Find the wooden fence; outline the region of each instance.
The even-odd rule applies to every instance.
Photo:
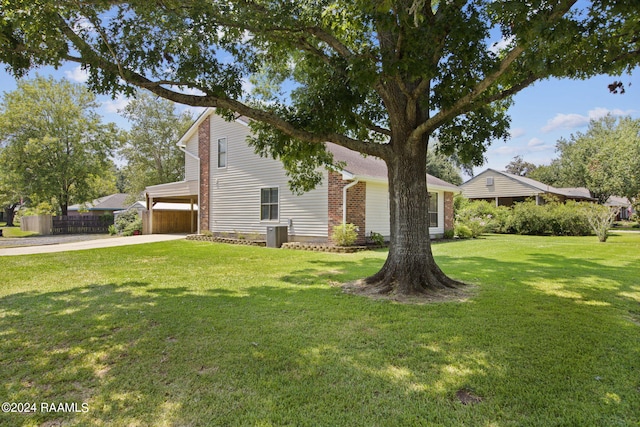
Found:
[[[184,211],[153,210],[153,220],[150,222],[150,211],[142,211],[143,225],[143,234],[159,234],[182,233],[195,233],[197,230],[198,212]],[[152,231],[150,226],[152,222]]]
[[[108,233],[108,227],[114,223],[114,217],[108,215],[102,216],[97,216],[81,215],[79,216],[57,216],[52,218],[52,230],[53,234],[97,234]]]

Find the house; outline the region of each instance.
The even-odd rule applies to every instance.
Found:
[[[145,227],[145,232],[164,232],[153,224],[158,220],[154,212],[157,202],[189,203],[193,213],[199,205],[198,233],[209,229],[214,235],[239,234],[265,234],[268,226],[287,226],[289,241],[312,242],[330,242],[333,227],[345,222],[355,224],[359,229],[358,242],[362,243],[371,232],[379,233],[388,238],[390,233],[387,170],[384,162],[371,156],[365,157],[358,153],[328,142],[327,149],[332,152],[336,162],[347,164],[342,170],[324,171],[322,182],[316,188],[301,195],[295,195],[289,190],[286,173],[280,161],[261,157],[245,142],[251,131],[246,118],[241,117],[230,123],[215,114],[215,109],[207,109],[177,143],[185,153],[185,181],[147,187],[145,191],[151,226]],[[453,229],[453,195],[460,192],[458,187],[428,175],[430,199],[431,236],[441,237],[447,229]]]
[[[532,198],[539,204],[545,204],[545,196],[552,196],[562,202],[567,200],[586,201],[596,201],[586,188],[556,188],[542,183],[533,179],[491,169],[487,169],[461,185],[462,194],[467,198],[473,200],[486,200],[492,202],[497,206],[511,206],[515,203]]]
[[[114,215],[114,212],[122,210],[127,208],[128,204],[124,204],[129,194],[118,193],[106,196],[105,196],[88,203],[79,204],[75,204],[68,207],[68,216],[88,215],[93,216]]]
[[[615,220],[629,220],[634,213],[633,206],[631,202],[627,198],[615,196],[610,196],[604,205],[609,207],[618,209],[618,213]]]

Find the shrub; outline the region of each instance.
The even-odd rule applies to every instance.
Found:
[[[473,233],[471,229],[466,225],[465,224],[457,223],[454,228],[454,232],[455,236],[461,239],[466,239],[471,238],[473,237]]]
[[[332,239],[335,244],[339,246],[350,246],[354,244],[357,239],[358,235],[357,233],[358,229],[354,224],[350,223],[348,224],[339,225],[333,227]]]
[[[380,246],[384,245],[385,241],[384,242],[384,237],[382,234],[372,231],[371,231],[369,237],[372,243],[378,246]]]
[[[606,242],[608,236],[608,232],[614,220],[618,213],[618,209],[612,209],[606,206],[594,204],[583,204],[582,210],[594,232],[597,235],[600,242]]]
[[[548,210],[549,230],[552,235],[566,236],[580,236],[592,234],[592,230],[582,207],[585,204],[569,200],[565,203],[552,203],[544,206]]]
[[[475,201],[471,202],[467,201],[466,203],[460,203],[456,215],[456,221],[469,227],[474,233],[476,237],[485,232],[492,232],[503,233],[507,231],[506,225],[510,214],[510,209],[506,207],[497,207],[492,203],[485,201]]]
[[[540,205],[536,205],[534,201],[525,201],[527,202],[516,203],[512,210],[512,212],[507,224],[507,229],[512,229],[514,233],[518,234],[533,235],[542,235],[549,234],[549,228],[548,224],[549,220],[548,210]]]
[[[212,231],[208,230],[205,230],[201,231],[201,234],[206,237],[212,237],[213,235]]]
[[[447,229],[449,230],[445,230],[444,235],[444,239],[453,239],[455,235],[455,233],[453,229]]]
[[[117,234],[117,232],[116,228],[114,224],[110,224],[108,228],[108,233],[113,236]]]
[[[120,214],[116,217],[115,222],[115,228],[117,233],[127,236],[133,235],[133,232],[136,230],[142,231],[142,220],[138,212],[134,210],[130,210]]]
[[[142,220],[143,219],[138,216],[134,221],[129,223],[124,229],[122,233],[122,235],[126,236],[130,236],[143,233],[142,232]]]

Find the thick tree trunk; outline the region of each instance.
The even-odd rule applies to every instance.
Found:
[[[4,211],[4,215],[6,223],[6,226],[11,227],[15,226],[14,225],[13,221],[14,219],[15,213],[15,209],[17,206],[17,204],[11,204],[13,205],[5,206]]]
[[[398,154],[387,160],[390,199],[389,199],[391,230],[389,253],[386,262],[379,272],[364,281],[376,292],[387,294],[410,295],[423,294],[438,290],[456,287],[461,284],[446,276],[437,265],[432,255],[429,231],[428,196],[426,173],[426,143],[415,151]]]

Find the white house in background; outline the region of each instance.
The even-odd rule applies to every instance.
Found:
[[[329,242],[333,227],[345,221],[359,226],[359,242],[363,242],[372,231],[388,237],[390,233],[387,170],[384,161],[370,156],[364,157],[358,153],[328,142],[327,149],[332,152],[335,160],[346,164],[343,170],[335,171],[324,171],[322,182],[317,188],[301,195],[295,195],[289,190],[286,173],[280,161],[261,157],[245,142],[251,131],[246,118],[241,117],[230,123],[214,113],[215,109],[207,109],[177,143],[185,153],[185,181],[153,186],[145,189],[151,224],[157,220],[153,210],[158,202],[188,203],[195,210],[199,206],[197,232],[208,230],[217,235],[239,233],[265,233],[269,226],[287,226],[290,241]],[[428,175],[430,199],[431,236],[440,238],[446,230],[453,228],[453,195],[460,192],[458,187]],[[164,232],[152,225],[145,232]],[[342,211],[346,201],[346,212]]]

